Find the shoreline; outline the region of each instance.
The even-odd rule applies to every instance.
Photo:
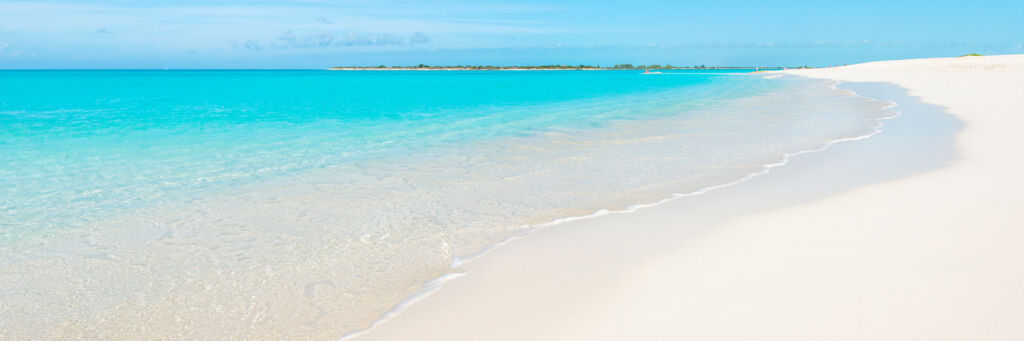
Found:
[[[665,207],[681,205],[673,203],[652,208],[650,213],[645,211],[613,218],[589,219],[584,221],[567,223],[557,229],[545,229],[535,232],[531,237],[495,251],[493,256],[485,257],[466,266],[467,275],[446,285],[445,289],[423,299],[420,304],[414,305],[404,313],[359,338],[360,340],[385,339],[413,335],[426,339],[449,337],[461,339],[475,335],[491,338],[507,337],[511,339],[520,338],[540,338],[571,335],[578,336],[586,334],[584,330],[574,329],[569,326],[553,326],[549,328],[531,328],[527,331],[516,331],[515,337],[498,331],[512,332],[507,326],[523,322],[525,318],[485,312],[488,309],[480,309],[484,304],[480,300],[490,300],[511,303],[507,293],[501,293],[506,289],[512,290],[517,286],[530,286],[532,282],[545,282],[556,276],[534,268],[543,268],[551,266],[519,259],[537,253],[539,246],[560,238],[562,244],[571,244],[578,238],[591,239],[595,229],[610,235],[616,235],[615,239],[630,238],[629,234],[620,227],[614,226],[616,222],[620,224],[631,224],[633,220],[640,220],[655,225],[666,225],[666,216],[669,221],[680,218],[678,212],[665,212],[670,210]],[[918,90],[899,81],[873,75],[875,77],[838,77],[826,74],[844,71],[847,67],[823,70],[789,71],[798,75],[834,79],[845,81],[888,81],[910,89],[912,95]],[[611,320],[630,319],[634,314],[609,308],[608,298],[601,296],[593,296],[588,298],[580,299],[576,306],[588,305],[601,307],[606,314],[599,317]],[[646,312],[633,320],[646,326],[649,320],[661,320],[667,317],[664,311],[658,312],[658,306],[643,306],[640,310]],[[474,326],[470,323],[461,330],[445,330],[443,325],[455,316],[463,318],[473,317],[485,326]],[[545,262],[562,262],[563,270],[576,273],[575,277],[597,276],[592,273],[579,272],[573,269],[581,268],[585,269],[593,267],[583,263],[573,263],[569,261],[545,259]],[[658,325],[642,333],[636,330],[624,335],[646,335],[653,338],[664,337],[667,331],[677,333],[683,331],[673,330],[667,326]],[[913,176],[900,178],[895,182],[906,181],[944,170],[953,166],[946,165],[939,170],[919,171]],[[555,302],[567,293],[562,290],[561,295],[529,295],[521,298],[527,301],[536,301],[535,296],[542,296],[549,301]],[[729,193],[717,195],[721,192],[730,192],[743,191],[749,187],[756,187],[765,185],[733,186],[713,193],[717,196],[729,195]],[[674,245],[663,246],[662,252],[669,254],[674,253],[687,253],[686,248]],[[595,258],[602,258],[600,248],[583,246],[581,251]],[[857,191],[864,187],[874,187],[880,182],[888,183],[894,180],[879,181],[874,179],[846,191]],[[849,195],[845,193],[833,194],[813,198],[809,201],[815,203]],[[635,294],[621,290],[611,290],[611,295],[629,300]],[[624,271],[635,266],[647,267],[655,262],[649,260],[627,265],[617,271]],[[806,159],[835,157],[830,152],[809,154]],[[602,334],[592,331],[586,338],[614,338],[614,334]],[[609,270],[602,272],[600,276],[619,278],[624,274]],[[554,314],[548,316],[555,320],[572,320],[572,314],[566,315]],[[949,111],[969,124],[973,123],[952,107]],[[591,286],[601,286],[598,282],[592,285],[574,288],[579,291],[597,290]],[[777,211],[793,210],[792,207],[775,207],[766,214],[771,214]],[[777,177],[759,177],[755,180],[768,179],[759,182],[778,182]],[[657,283],[641,282],[636,287],[640,288],[657,286]],[[790,167],[780,168],[780,172],[790,173],[800,171]],[[580,321],[576,319],[577,326],[593,323],[593,319]],[[718,222],[710,225],[726,225],[726,230],[733,225],[726,222]],[[526,309],[520,313],[546,313],[542,311]],[[935,103],[934,98],[925,96],[922,101]],[[853,148],[858,144],[841,144],[846,149]],[[612,331],[624,332],[631,328],[619,328]],[[659,220],[650,217],[659,215],[666,215]],[[671,267],[674,263],[662,264],[662,271],[666,265]],[[496,316],[500,320],[507,320],[502,323],[494,321]],[[733,218],[727,213],[725,221]],[[479,294],[471,299],[470,293]],[[513,274],[501,274],[504,272],[517,272]],[[503,282],[493,278],[504,278]],[[705,334],[705,338],[716,334]],[[797,239],[802,236],[788,236]],[[653,229],[649,225],[644,229]],[[664,228],[653,228],[660,231]],[[1019,58],[1011,56],[1007,59]],[[962,160],[954,164],[962,164]],[[754,214],[764,214],[762,211]],[[867,142],[876,140],[871,138]]]
[[[470,263],[505,245],[528,237],[541,230],[569,223],[588,220],[610,215],[632,214],[644,209],[665,205],[680,199],[700,196],[708,192],[740,185],[763,175],[769,174],[773,169],[788,165],[793,158],[801,155],[826,151],[836,144],[867,139],[882,132],[886,121],[898,118],[902,114],[896,109],[893,114],[875,119],[876,124],[871,132],[857,136],[838,138],[830,141],[819,147],[783,154],[780,160],[762,165],[759,170],[745,175],[733,181],[709,186],[685,193],[676,193],[655,202],[634,204],[621,209],[601,209],[587,215],[563,217],[552,221],[531,226],[520,234],[486,246],[478,252],[462,257],[456,257],[450,266],[453,272],[441,276],[425,283],[417,292],[398,303],[393,309],[387,311],[369,327],[345,333],[340,337],[341,341],[356,339],[365,334],[371,332],[380,325],[401,314],[412,305],[425,299],[439,290],[448,282],[467,275],[468,271],[462,268],[466,264]],[[890,103],[880,110],[888,111],[899,106],[895,102],[867,97],[873,100]],[[835,82],[830,86],[835,90],[839,82]],[[854,96],[866,97],[855,92],[851,90]]]

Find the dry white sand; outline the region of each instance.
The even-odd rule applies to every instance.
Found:
[[[967,125],[954,137],[958,158],[949,165],[907,177],[843,186],[821,193],[812,193],[848,178],[908,159],[875,160],[875,150],[859,148],[884,141],[885,133],[864,141],[836,145],[830,151],[806,155],[768,175],[690,201],[682,200],[634,213],[573,222],[536,232],[527,238],[514,241],[465,266],[468,275],[449,282],[440,290],[357,340],[636,340],[1024,340],[1024,163],[1024,55],[877,62],[830,69],[786,71],[793,74],[850,81],[876,81],[897,83],[925,102],[945,106]],[[853,176],[835,177],[844,170]],[[907,131],[929,127],[902,127]]]

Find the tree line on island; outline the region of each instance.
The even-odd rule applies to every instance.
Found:
[[[332,70],[646,70],[661,70],[684,69],[710,70],[721,69],[753,69],[756,67],[730,67],[697,65],[684,67],[674,66],[670,64],[662,65],[657,64],[645,65],[636,65],[635,64],[616,64],[612,66],[590,65],[564,65],[560,64],[542,65],[508,66],[478,65],[450,65],[446,66],[438,65],[430,65],[420,64],[412,66],[389,66],[385,65],[373,66],[340,66],[329,68]],[[757,67],[761,69],[782,69],[785,67]],[[808,68],[806,66],[794,68]]]

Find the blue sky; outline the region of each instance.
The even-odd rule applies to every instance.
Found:
[[[0,1],[0,68],[323,68],[336,65],[491,64],[577,64],[652,63],[680,65],[827,65],[886,59],[961,55],[973,52],[987,54],[1024,53],[1024,1],[753,1],[733,0],[697,2],[652,0],[620,1],[480,1],[458,0],[431,1],[237,0],[158,0]]]

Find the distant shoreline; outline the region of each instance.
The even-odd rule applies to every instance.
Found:
[[[421,67],[413,66],[408,67],[402,66],[394,67],[332,67],[327,69],[330,71],[588,71],[611,70],[643,70],[646,68],[624,68],[602,67],[529,67],[509,66],[487,67],[468,67],[434,66]],[[650,70],[779,70],[800,68],[802,67],[673,67],[669,68],[650,68]]]

